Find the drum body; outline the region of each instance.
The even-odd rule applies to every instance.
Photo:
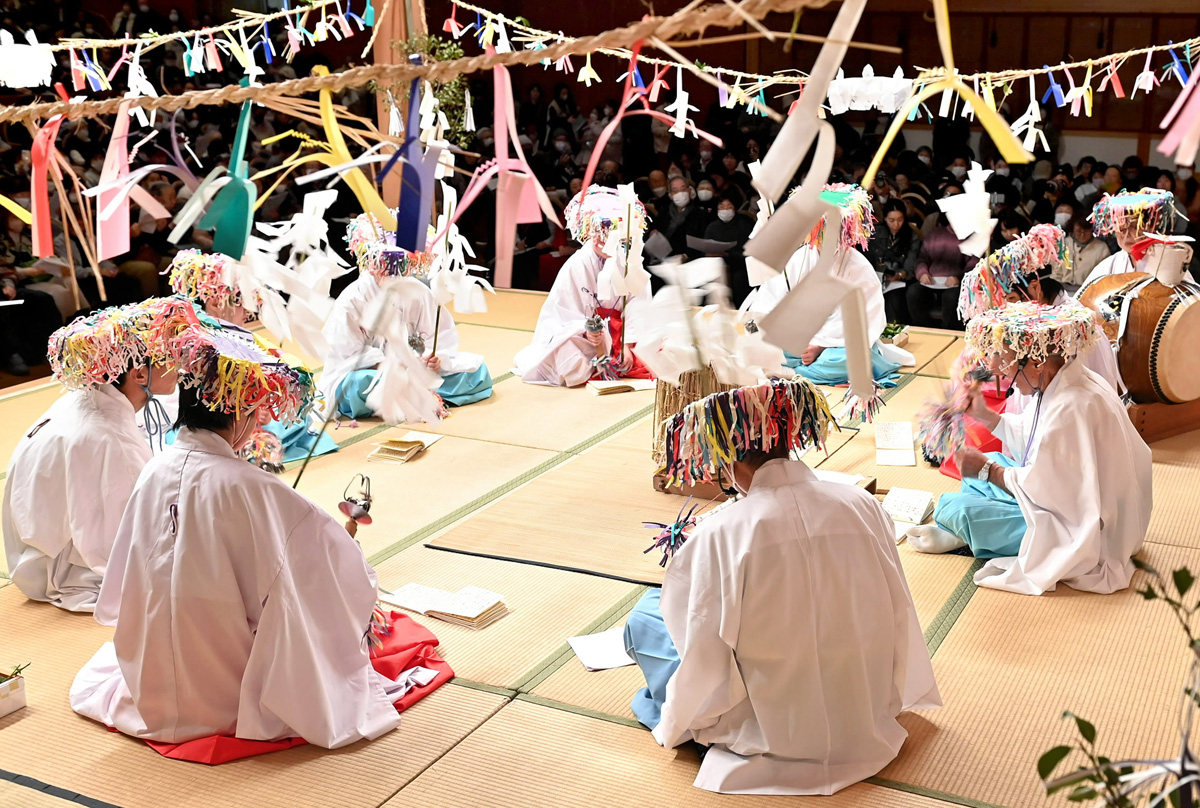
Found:
[[[714,393],[736,389],[736,385],[727,385],[718,381],[712,367],[706,367],[700,370],[688,371],[681,374],[680,385],[676,386],[660,379],[657,386],[654,416],[654,430],[652,442],[652,457],[658,469],[663,469],[665,462],[666,428],[671,418],[691,404]]]
[[[1200,287],[1187,281],[1171,288],[1145,273],[1124,273],[1102,277],[1080,290],[1080,302],[1103,315],[1105,334],[1119,345],[1117,355],[1120,373],[1133,401],[1137,403],[1186,403],[1200,398],[1200,352],[1196,348],[1200,333]]]

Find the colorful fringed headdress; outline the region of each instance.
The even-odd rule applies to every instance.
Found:
[[[797,378],[786,380],[773,380],[764,384],[715,393],[689,405],[670,419],[665,434],[665,472],[671,485],[690,485],[711,480],[720,467],[742,459],[752,450],[769,451],[782,444],[791,450],[811,446],[823,446],[833,417],[824,396],[808,379]]]
[[[249,332],[196,324],[180,335],[176,343],[182,350],[180,382],[183,386],[197,390],[201,401],[214,412],[245,414],[256,407],[265,407],[275,421],[289,423],[301,419],[314,405],[314,386],[311,372],[303,366],[292,366],[282,360],[280,351],[267,346]]]
[[[165,298],[152,298],[141,303],[103,309],[75,320],[51,334],[48,346],[48,357],[54,377],[68,389],[81,389],[114,382],[132,367],[148,364],[161,365],[178,365],[181,350],[176,340],[197,321],[192,304],[181,296]]]
[[[631,203],[620,199],[618,190],[598,185],[593,185],[575,196],[569,203],[564,212],[565,222],[572,239],[582,244],[591,241],[602,245],[606,242],[609,233],[615,228],[623,229],[626,218],[632,216],[632,227],[641,232],[645,231],[647,224],[646,212],[642,203],[635,198]]]
[[[1113,235],[1131,223],[1135,223],[1140,232],[1170,232],[1174,226],[1176,213],[1174,205],[1174,196],[1171,192],[1154,188],[1143,188],[1136,192],[1123,190],[1114,196],[1107,194],[1097,202],[1090,217],[1096,236]]]
[[[206,254],[197,249],[186,249],[177,253],[167,271],[172,290],[191,299],[198,299],[203,303],[221,307],[242,305],[241,291],[236,289],[233,268],[236,263],[232,257],[219,253]]]
[[[1073,359],[1083,350],[1097,343],[1100,332],[1095,321],[1096,313],[1075,301],[1060,306],[1048,307],[1032,303],[1011,303],[979,315],[969,323],[966,338],[968,347],[983,358],[1004,353],[1005,349],[1013,350],[1018,358],[1040,362],[1053,355],[1058,355],[1067,360]]]
[[[372,213],[362,213],[349,223],[345,238],[361,272],[365,272],[379,280],[397,276],[422,277],[428,274],[432,261],[431,252],[413,253],[395,245],[395,233],[385,229],[381,222]]]
[[[842,219],[841,233],[838,242],[838,251],[844,251],[855,247],[866,248],[875,228],[875,219],[869,195],[866,190],[857,184],[834,183],[825,185],[819,196],[822,201],[839,208]],[[824,238],[825,217],[814,227],[805,241],[806,245],[820,249]],[[800,186],[796,186],[790,193],[789,198],[797,192]]]
[[[1005,303],[1007,294],[1019,286],[1027,286],[1029,276],[1036,275],[1043,266],[1070,267],[1070,260],[1064,233],[1059,227],[1049,224],[1040,224],[1031,228],[1028,233],[1008,243],[1004,247],[990,255],[964,276],[959,297],[959,317],[968,320]]]

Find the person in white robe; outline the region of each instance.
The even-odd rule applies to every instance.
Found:
[[[1021,302],[990,311],[971,320],[967,336],[968,346],[985,359],[997,376],[1034,400],[1019,413],[996,414],[987,407],[978,391],[972,395],[969,413],[1000,438],[1007,451],[988,455],[968,446],[954,456],[963,477],[961,493],[941,495],[934,514],[935,524],[909,529],[908,542],[920,552],[945,552],[965,546],[988,562],[975,576],[975,584],[1034,596],[1054,590],[1059,582],[1080,590],[1107,594],[1127,587],[1134,570],[1131,557],[1140,549],[1148,528],[1152,503],[1152,456],[1110,385],[1075,358],[1101,338],[1092,312],[1076,303],[1054,308]]]
[[[640,202],[621,203],[615,190],[594,185],[574,198],[566,211],[566,222],[573,239],[583,244],[562,266],[540,311],[532,342],[515,356],[514,373],[528,383],[552,386],[577,387],[594,378],[616,377],[649,379],[653,375],[630,349],[637,341],[636,306],[627,311],[628,303],[650,301],[651,291],[648,282],[633,296],[613,294],[611,284],[602,283],[601,274],[620,275],[623,271],[609,237],[614,231],[620,235],[630,228],[645,229],[645,212]],[[625,219],[631,209],[633,221],[626,228]]]
[[[811,381],[794,379],[709,396],[673,418],[668,431],[668,472],[677,473],[680,465],[702,466],[719,451],[731,452],[734,460],[721,471],[743,497],[701,520],[670,563],[661,591],[651,590],[632,611],[625,628],[625,645],[646,676],[647,686],[634,696],[633,711],[667,749],[691,741],[707,748],[695,785],[711,792],[749,794],[831,794],[878,773],[898,754],[908,734],[896,717],[904,710],[940,707],[941,698],[895,544],[891,519],[874,497],[856,486],[820,481],[806,464],[788,459],[790,451],[819,440],[828,428],[828,411]],[[745,426],[734,439],[705,413],[732,411]],[[691,476],[715,477],[715,468]],[[705,434],[716,435],[703,447]]]
[[[257,426],[260,406],[285,423],[300,416],[312,401],[311,376],[210,330],[196,335],[203,347],[191,354],[198,359],[184,370],[180,400],[180,432],[175,442],[148,463],[125,509],[95,613],[98,622],[116,626],[113,642],[104,644],[77,675],[70,691],[70,704],[77,713],[137,738],[176,744],[220,734],[250,740],[277,740],[296,737],[329,749],[380,736],[399,725],[400,718],[370,660],[367,634],[376,602],[376,577],[348,530],[282,480],[247,463],[237,455]],[[255,381],[253,365],[261,366],[265,382]],[[229,372],[214,365],[223,358],[232,362]]]
[[[447,405],[461,406],[484,400],[492,395],[492,377],[481,355],[459,350],[459,335],[453,318],[445,306],[438,306],[430,289],[418,279],[407,277],[386,278],[390,289],[385,291],[375,274],[364,271],[338,297],[323,330],[329,349],[320,383],[326,416],[337,400],[339,414],[355,418],[377,414],[381,408],[379,398],[388,385],[377,376],[387,373],[388,338],[380,333],[372,333],[374,310],[387,299],[392,313],[407,329],[409,347],[428,369],[442,377],[438,393]]]
[[[881,343],[880,339],[887,325],[887,318],[881,276],[862,252],[874,230],[874,221],[869,198],[865,190],[856,185],[830,184],[822,193],[822,199],[838,206],[842,215],[842,229],[832,273],[863,289],[874,378],[884,386],[894,386],[899,367],[916,362],[911,354],[894,346]],[[799,357],[786,353],[787,363],[795,372],[820,385],[842,385],[848,383],[842,310],[838,305],[827,318],[804,352]],[[804,244],[789,260],[783,272],[771,278],[754,292],[748,311],[758,315],[766,315],[816,266],[820,256],[818,238],[824,227],[823,221]]]
[[[1172,234],[1177,214],[1172,193],[1155,188],[1143,188],[1137,192],[1123,191],[1114,196],[1106,195],[1097,203],[1091,216],[1095,235],[1100,237],[1115,236],[1120,249],[1097,264],[1076,292],[1075,297],[1080,297],[1091,283],[1108,275],[1148,271],[1146,254],[1135,260],[1132,253],[1133,245],[1141,241],[1146,233]]]
[[[141,471],[152,455],[151,446],[134,419],[157,397],[174,391],[177,376],[168,345],[172,326],[185,324],[191,307],[180,299],[155,299],[139,304],[103,310],[68,324],[50,337],[50,354],[55,377],[69,390],[25,431],[9,462],[2,507],[5,556],[12,581],[29,599],[49,603],[69,611],[90,612],[95,606],[122,513]],[[152,431],[159,437],[167,425],[158,423]]]

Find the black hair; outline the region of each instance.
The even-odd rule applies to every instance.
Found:
[[[179,390],[179,396],[178,417],[172,428],[178,430],[185,427],[196,430],[221,431],[229,428],[235,422],[235,415],[231,413],[214,412],[201,399],[197,388],[180,385]]]
[[[890,199],[883,205],[883,214],[885,218],[890,212],[899,212],[905,215],[907,220],[907,206],[901,200],[895,199]]]

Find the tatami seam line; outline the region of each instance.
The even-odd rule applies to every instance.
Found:
[[[863,782],[881,787],[925,797],[970,808],[1005,808],[998,805],[919,786],[912,785],[876,776],[869,778]]]
[[[0,769],[0,779],[17,785],[61,799],[67,802],[87,806],[91,808],[121,808],[116,805],[80,794],[71,790],[49,784],[33,778]]]
[[[578,444],[553,456],[534,467],[455,510],[413,532],[392,545],[371,556],[367,562],[376,566],[455,522],[574,457],[640,420],[653,411],[652,403]]]
[[[935,654],[975,593],[978,587],[974,583],[974,575],[985,564],[981,559],[975,559],[960,580],[955,589],[945,602],[924,633],[927,649],[931,657]]]

